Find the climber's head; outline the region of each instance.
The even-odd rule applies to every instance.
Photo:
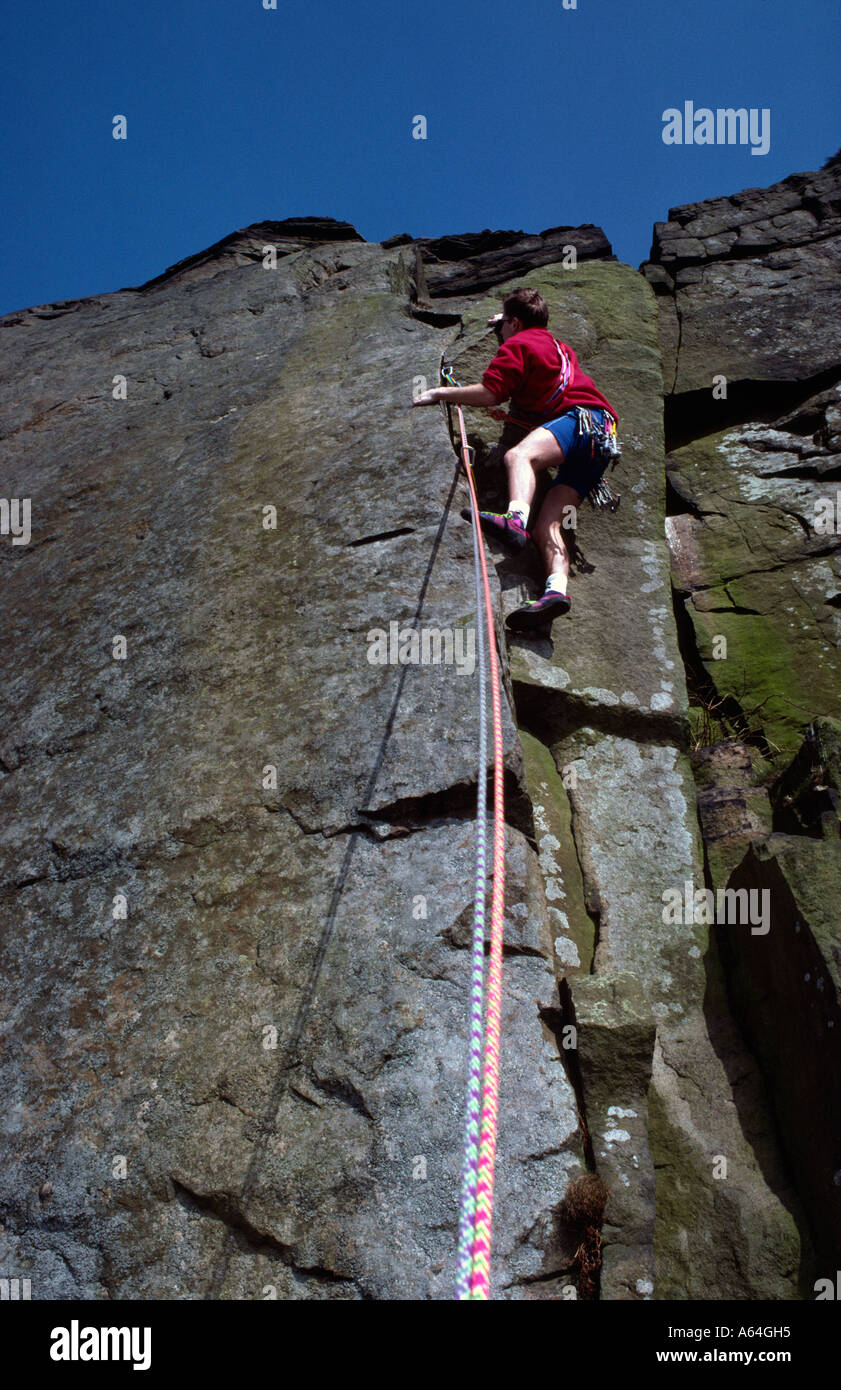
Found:
[[[538,291],[528,287],[518,287],[503,299],[503,316],[500,322],[500,335],[503,341],[525,328],[539,327],[546,328],[548,321],[548,306]]]

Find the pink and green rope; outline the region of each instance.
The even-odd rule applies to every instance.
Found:
[[[478,517],[479,508],[462,410],[457,407],[461,444],[471,500],[477,603],[477,640],[479,663],[479,757],[473,935],[472,939],[470,1037],[457,1266],[456,1298],[488,1300],[489,1286],[498,1108],[505,871],[505,828],[502,729],[499,670],[491,594]],[[487,636],[493,717],[494,783],[493,883],[491,905],[491,943],[487,995],[487,1016],[483,1024],[486,869],[486,774],[487,752],[485,670],[485,632]],[[444,373],[445,380],[455,385],[451,373]]]

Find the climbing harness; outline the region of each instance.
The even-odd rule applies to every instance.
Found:
[[[621,453],[619,446],[616,420],[607,410],[601,410],[605,423],[603,427],[594,419],[591,411],[581,406],[571,407],[578,418],[579,429],[582,433],[586,432],[590,437],[590,457],[595,457],[596,453],[610,461],[618,460]]]
[[[577,415],[579,433],[590,436],[590,458],[600,457],[613,471],[621,460],[621,451],[616,420],[608,410],[602,410],[604,425],[599,424],[589,409],[575,405],[569,409]],[[562,344],[554,338],[559,356],[559,380],[551,394],[539,411],[514,410],[510,412],[498,407],[482,407],[492,419],[531,429],[539,427],[550,419],[552,407],[566,389],[571,375],[571,361]],[[603,475],[586,496],[593,507],[615,512],[620,505],[621,495],[609,486]],[[442,378],[447,385],[456,385],[450,368],[442,371]],[[451,438],[456,446],[448,411]]]
[[[571,408],[577,416],[579,433],[588,435],[590,440],[590,458],[598,457],[614,469],[622,457],[618,439],[617,422],[610,412],[603,410],[604,426],[600,425],[588,408],[577,406]],[[618,508],[620,501],[620,494],[612,492],[603,475],[587,495],[593,507],[599,507],[615,512]]]
[[[457,1267],[456,1299],[488,1300],[497,1130],[505,873],[505,836],[504,781],[499,667],[491,595],[478,515],[479,507],[473,471],[474,451],[467,439],[462,410],[456,405],[462,459],[469,486],[473,527],[474,567],[477,607],[477,640],[479,667],[479,764],[478,768],[474,908],[471,959],[471,1017]],[[486,1013],[483,1030],[484,997],[485,902],[487,889],[486,838],[487,719],[484,652],[486,634],[492,698],[494,771],[493,883],[491,901],[490,946]],[[451,369],[442,366],[441,377],[446,384],[456,386]],[[446,413],[453,438],[449,406]]]

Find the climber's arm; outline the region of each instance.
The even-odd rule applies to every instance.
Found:
[[[496,407],[509,398],[524,374],[522,346],[502,344],[483,376],[483,381],[465,386],[449,387],[437,387],[422,393],[412,403],[417,406],[429,405],[441,402],[486,407]],[[490,386],[484,383],[490,379]]]
[[[413,406],[431,405],[438,402],[453,403],[476,406],[493,406],[498,404],[499,398],[480,383],[457,387],[437,387],[423,393],[413,400]]]

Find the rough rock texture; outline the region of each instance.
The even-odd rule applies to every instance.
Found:
[[[699,803],[712,879],[742,897],[747,913],[734,912],[715,930],[734,1000],[752,1047],[766,1070],[783,1143],[811,1217],[822,1270],[829,1270],[841,1247],[841,978],[841,937],[837,909],[841,864],[841,723],[827,718],[815,720],[793,762],[766,793],[761,787],[745,790],[751,774],[751,750],[744,745],[721,744],[698,755]]]
[[[841,1247],[841,935],[837,909],[841,851],[836,830],[834,842],[776,834],[752,845],[727,882],[731,891],[753,894],[759,906],[766,895],[768,920],[755,927],[739,922],[718,927],[731,986],[750,1041],[768,1075],[781,1133],[813,1222],[822,1273],[831,1269]]]
[[[532,737],[525,745],[526,766],[559,964],[567,965],[558,1005],[561,1018],[579,1020],[582,1090],[592,1162],[610,1186],[604,1231],[603,1297],[792,1297],[796,1284],[804,1224],[775,1147],[773,1124],[758,1068],[747,1053],[730,1018],[715,949],[702,925],[663,923],[663,891],[704,878],[693,782],[687,754],[687,700],[671,605],[668,552],[664,542],[665,494],[660,362],[655,301],[642,278],[625,265],[593,262],[573,270],[550,266],[528,275],[549,303],[552,329],[571,342],[618,412],[625,457],[611,481],[624,497],[614,515],[583,509],[576,534],[579,557],[572,620],[555,622],[551,638],[512,638],[508,658],[519,721]],[[492,346],[485,307],[451,301],[461,308],[464,327],[451,355],[457,380],[475,380]],[[487,465],[481,479],[489,506],[506,499],[492,426],[481,412],[470,412],[470,436]],[[534,594],[538,572],[528,558],[507,556],[496,553],[506,611]],[[724,1153],[731,1159],[727,1180],[714,1176],[713,1156]],[[615,1053],[626,1048],[635,1061],[626,1071],[615,1063]]]
[[[835,1083],[838,937],[833,921],[841,889],[841,844],[838,839],[837,716],[841,711],[841,336],[841,162],[836,157],[819,172],[793,175],[775,186],[672,210],[668,223],[656,225],[652,261],[642,268],[658,296],[665,369],[670,514],[667,524],[681,643],[689,677],[694,756],[710,889],[748,887],[769,895],[770,928],[756,935],[746,922],[719,924],[716,931],[736,1016],[762,1066],[792,1180],[809,1215],[822,1278],[837,1267],[841,1246],[837,1190],[839,1113]],[[817,977],[825,994],[812,997]]]
[[[725,713],[743,718],[740,732],[764,736],[764,751],[791,758],[812,716],[839,713],[841,613],[841,527],[836,484],[841,472],[841,165],[832,161],[822,172],[794,175],[775,186],[671,210],[669,223],[656,225],[652,261],[642,268],[657,291],[669,397],[666,410],[671,496],[669,530],[676,585],[692,623],[691,642]]]
[[[469,644],[473,626],[472,533],[459,514],[468,497],[440,413],[408,408],[417,377],[435,382],[442,353],[460,380],[476,379],[496,346],[485,320],[525,274],[549,300],[552,328],[572,343],[621,416],[620,512],[579,515],[573,615],[545,638],[506,639],[501,616],[536,588],[535,558],[495,555],[508,805],[503,1054],[492,1295],[509,1299],[567,1298],[577,1287],[576,1238],[562,1214],[569,1180],[593,1170],[607,1182],[602,1298],[794,1298],[811,1276],[813,1229],[826,1210],[803,1200],[791,1092],[795,1068],[769,1051],[766,1014],[739,984],[729,942],[703,921],[665,920],[662,894],[677,887],[782,855],[771,831],[833,863],[824,752],[769,792],[770,734],[752,739],[746,712],[726,707],[744,737],[689,752],[700,687],[712,666],[672,608],[666,503],[676,586],[710,622],[705,598],[738,582],[739,597],[716,600],[741,620],[754,576],[790,567],[814,613],[820,565],[833,564],[772,494],[776,555],[766,566],[751,519],[727,531],[733,472],[708,471],[690,430],[666,485],[658,302],[672,386],[678,268],[665,260],[642,275],[615,262],[602,231],[588,227],[365,243],[349,224],[306,218],[245,228],[134,290],[20,311],[0,321],[0,416],[10,497],[32,498],[32,541],[1,541],[5,670],[0,748],[3,1041],[0,1083],[7,1121],[0,1175],[0,1274],[31,1278],[33,1298],[451,1298],[466,1056],[476,780],[475,678],[469,664],[400,661],[414,635],[446,632]],[[818,433],[792,466],[799,485],[832,475],[836,401],[813,361],[798,399],[785,399],[787,441]],[[808,716],[832,713],[834,629],[817,622],[809,649],[784,646],[789,700],[799,663],[811,662]],[[469,411],[485,502],[505,502],[498,424]],[[391,623],[400,635],[389,664],[374,662],[376,629],[389,650]],[[774,727],[794,753],[802,731],[781,712]],[[824,957],[835,947],[813,910],[808,926]],[[721,511],[723,569],[705,543]],[[814,1025],[812,996],[799,992],[797,1016]],[[709,306],[695,300],[685,322],[709,323]]]
[[[669,533],[675,560],[675,580],[693,627],[692,642],[711,682],[730,713],[742,712],[744,730],[762,731],[769,752],[793,755],[811,715],[841,713],[841,535],[815,529],[825,504],[836,505],[837,479],[841,474],[841,385],[808,400],[799,410],[769,426],[751,422],[703,437],[671,452],[669,477],[685,511],[669,518]]]
[[[224,1297],[383,1298],[452,1296],[466,1046],[468,960],[460,927],[471,916],[475,771],[475,680],[454,665],[371,665],[370,629],[469,628],[473,621],[472,540],[458,509],[466,494],[439,414],[409,410],[415,374],[437,375],[442,332],[410,316],[411,257],[348,237],[300,246],[299,224],[262,224],[136,290],[14,314],[0,324],[4,351],[2,422],[11,496],[32,497],[32,542],[2,549],[5,674],[2,730],[4,1139],[2,1265],[32,1278],[33,1297]],[[555,1213],[582,1156],[575,1099],[537,1000],[551,992],[548,921],[533,848],[511,827],[494,1294],[536,1297],[571,1261]],[[504,732],[512,814],[528,817],[516,731],[506,705]],[[262,263],[267,238],[279,248],[276,270]],[[115,375],[127,377],[127,400],[111,397]],[[113,657],[115,636],[126,638],[125,660]]]
[[[838,367],[837,327],[841,313],[841,281],[837,272],[841,239],[841,172],[836,163],[819,172],[795,174],[770,188],[750,188],[734,195],[670,209],[668,222],[655,224],[651,262],[642,267],[660,297],[666,389],[678,397],[695,391],[710,392],[713,373],[724,373],[730,382],[801,382]]]
[[[417,241],[423,259],[427,286],[434,295],[455,296],[491,287],[531,272],[537,267],[571,260],[573,251],[576,262],[600,259],[615,260],[610,245],[601,228],[589,224],[581,227],[555,227],[534,236],[517,231],[471,233],[434,239],[422,238]]]
[[[777,781],[772,791],[771,799],[776,815],[777,828],[793,834],[804,834],[833,839],[838,837],[841,820],[841,723],[831,718],[816,719],[808,730],[803,746],[789,768]]]

